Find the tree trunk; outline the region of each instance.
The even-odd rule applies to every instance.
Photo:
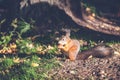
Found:
[[[120,36],[120,26],[118,26],[115,24],[114,24],[108,20],[103,19],[97,16],[90,16],[86,14],[85,9],[81,6],[83,6],[81,2],[81,0],[74,0],[76,1],[72,0],[29,0],[26,2],[25,2],[26,0],[23,0],[20,5],[21,7],[21,9],[27,5],[27,6],[31,5],[35,5],[36,3],[40,3],[45,2],[51,4],[49,5],[54,5],[58,7],[60,9],[64,11],[67,15],[71,17],[73,21],[79,25],[84,27],[87,28],[91,29],[92,30],[108,34],[113,35]]]

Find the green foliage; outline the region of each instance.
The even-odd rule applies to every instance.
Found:
[[[31,64],[31,61],[26,61],[25,63],[21,64],[20,65],[18,69],[18,70],[20,73],[19,74],[21,75],[14,76],[13,80],[14,79],[23,80],[32,80],[37,78],[38,74],[36,72],[36,68],[31,66],[30,62]],[[13,74],[14,74],[14,73],[13,72]]]
[[[20,21],[19,20],[17,29],[19,30],[20,34],[22,34],[30,30],[31,29],[31,25],[28,23],[24,21]]]
[[[12,21],[11,26],[13,26],[14,27],[14,31],[17,31],[19,33],[19,35],[22,35],[27,32],[31,30],[33,25],[32,25],[33,23],[32,24],[28,23],[22,19],[22,20],[18,20],[17,18]],[[33,22],[33,21],[32,21]]]
[[[8,69],[9,68],[13,65],[14,65],[14,63],[12,59],[11,58],[7,58],[3,60],[0,64],[1,65],[0,69],[3,70],[6,68]]]
[[[37,52],[36,49],[37,48],[33,45],[33,41],[32,43],[31,41],[26,39],[21,39],[23,40],[16,40],[16,44],[18,45],[19,53],[29,54]]]
[[[49,78],[51,77],[47,76],[49,71],[53,68],[59,66],[59,62],[58,61],[57,62],[55,58],[51,59],[39,59],[41,58],[36,55],[32,55],[34,56],[30,56],[23,58],[20,59],[16,58],[11,58],[7,57],[5,58],[1,58],[3,59],[0,63],[0,76],[2,80],[46,80],[44,79]],[[18,60],[18,62],[17,64],[15,60]]]
[[[5,48],[12,39],[13,33],[11,31],[9,35],[2,35],[0,38],[0,45],[4,46]]]
[[[40,75],[39,76],[41,80],[50,79],[51,77],[47,75],[50,70],[56,67],[60,66],[60,62],[58,61],[54,58],[52,59],[48,60],[50,59],[42,59],[40,63],[40,67],[45,67],[40,69],[41,70],[38,70]],[[41,63],[42,63],[42,64],[41,65]]]
[[[0,41],[0,45],[1,49],[0,48],[0,53],[5,54],[10,52],[11,51],[15,53],[16,54],[22,54],[24,56],[20,58],[18,57],[20,56],[15,55],[15,57],[13,56],[12,58],[8,57],[3,58],[2,56],[0,59],[0,76],[2,80],[45,80],[45,78],[49,78],[51,77],[47,76],[49,71],[53,68],[57,66],[59,64],[54,57],[55,57],[55,53],[57,53],[57,47],[55,44],[54,46],[48,45],[39,45],[41,44],[37,42],[33,42],[31,39],[25,38],[23,38],[22,35],[30,31],[32,27],[32,25],[28,23],[23,20],[20,20],[16,19],[11,23],[11,27],[12,25],[14,29],[6,34],[7,33],[1,33]],[[41,58],[36,55],[37,53],[42,54],[46,54]],[[23,54],[31,54],[33,55],[28,55],[26,56]],[[4,21],[0,22],[3,23]],[[3,49],[6,48],[6,50]],[[48,57],[50,58],[47,58]]]
[[[89,48],[86,46],[85,47],[81,47],[80,50],[80,51],[87,50]]]
[[[48,53],[52,54],[56,53],[56,52],[58,49],[56,45],[54,45],[51,50],[50,48],[48,51]]]

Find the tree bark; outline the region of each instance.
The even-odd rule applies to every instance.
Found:
[[[113,35],[120,36],[120,26],[118,26],[109,21],[104,20],[99,17],[95,16],[95,17],[90,16],[86,14],[85,15],[85,11],[83,7],[82,7],[83,5],[81,4],[81,0],[74,0],[76,1],[72,0],[28,0],[30,5],[33,5],[37,3],[47,2],[48,3],[51,5],[55,5],[56,6],[60,9],[64,11],[68,16],[70,16],[73,21],[79,25],[83,27],[88,28],[92,30],[108,34]],[[28,5],[27,1],[25,4],[25,2],[21,2],[21,7],[22,9],[25,5],[26,4]]]

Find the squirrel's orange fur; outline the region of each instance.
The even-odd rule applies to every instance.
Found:
[[[59,43],[58,48],[64,51],[69,58],[71,60],[75,60],[78,53],[80,49],[80,44],[78,40],[71,39],[69,36],[63,36],[62,38],[58,43],[58,45]]]

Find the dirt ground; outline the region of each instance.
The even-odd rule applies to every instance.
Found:
[[[73,61],[72,63],[72,61],[68,61],[68,60],[62,62],[61,60],[61,67],[56,69],[53,69],[49,74],[49,75],[52,79],[53,80],[82,80],[80,79],[84,80],[82,79],[87,80],[120,80],[120,57],[118,57],[114,56],[114,57],[106,59],[91,58],[84,61],[82,60]]]
[[[60,68],[56,68],[52,70],[49,72],[49,76],[51,80],[120,80],[120,56],[116,55],[113,56],[109,58],[99,59],[101,58],[90,58],[86,60],[82,60],[70,61],[69,60],[61,61],[60,62],[61,67]]]

